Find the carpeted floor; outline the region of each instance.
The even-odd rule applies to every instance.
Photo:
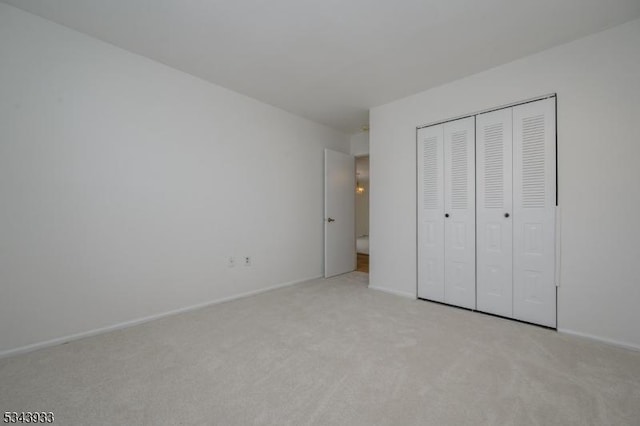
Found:
[[[555,333],[546,329],[422,301],[415,301],[367,289],[366,274],[355,272],[335,279],[319,280],[215,306],[0,361],[0,411],[54,411],[57,424],[66,425],[428,425],[640,425],[640,353]]]

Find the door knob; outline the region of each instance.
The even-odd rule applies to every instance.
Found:
[[[330,222],[335,222],[335,219],[329,217],[327,220],[327,222],[332,223]]]
[[[449,213],[445,213],[445,217],[448,218],[449,217]]]
[[[504,216],[506,218],[507,218],[511,215],[509,213],[505,213]]]

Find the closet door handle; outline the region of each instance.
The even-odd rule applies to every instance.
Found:
[[[505,218],[509,218],[510,216],[510,214],[509,213],[505,213],[504,216]]]
[[[445,213],[445,217],[448,218],[450,216],[449,213]]]

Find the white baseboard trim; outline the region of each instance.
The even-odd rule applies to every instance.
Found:
[[[272,286],[210,301],[173,310],[108,326],[82,332],[27,345],[12,349],[0,351],[0,359],[22,354],[45,348],[67,343],[76,340],[130,327],[166,317],[199,309],[222,303],[252,296],[270,291],[303,283],[322,278],[322,275],[320,275],[283,283]]]
[[[599,336],[593,335],[586,333],[578,332],[567,329],[559,328],[556,330],[560,333],[583,338],[596,341],[610,345],[622,348],[640,352],[640,345],[638,345],[626,342],[605,338]]]
[[[386,293],[394,295],[412,299],[415,300],[417,299],[416,295],[411,293],[395,290],[382,287],[373,286],[369,285],[368,288]]]

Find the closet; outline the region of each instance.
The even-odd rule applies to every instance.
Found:
[[[475,264],[475,125],[473,117],[467,118],[425,128],[419,130],[419,156],[422,160],[422,175],[418,182],[419,192],[422,196],[422,206],[419,224],[419,274],[422,279],[418,289],[418,297],[473,309],[476,303]]]
[[[418,157],[418,297],[556,328],[555,239],[556,182],[556,127],[555,96],[418,129],[417,151]]]

